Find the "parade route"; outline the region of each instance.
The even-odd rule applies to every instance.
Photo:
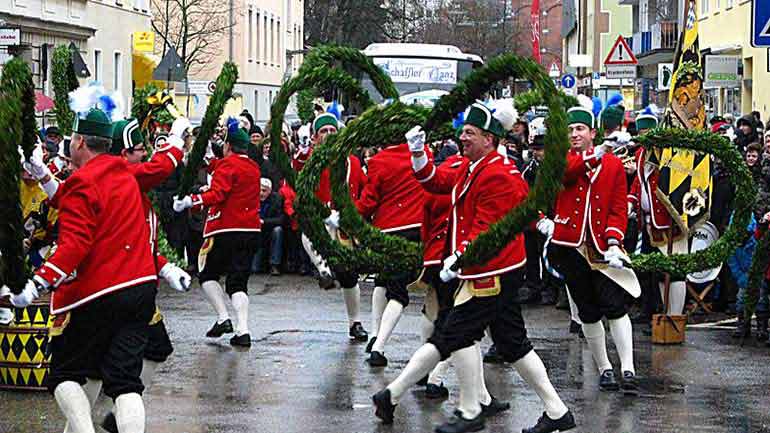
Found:
[[[429,432],[452,412],[457,396],[456,376],[450,369],[447,385],[452,393],[448,402],[424,399],[422,388],[414,386],[397,408],[394,426],[382,426],[373,413],[370,396],[395,377],[418,346],[420,296],[415,296],[398,326],[386,353],[392,362],[385,369],[371,369],[365,362],[364,345],[349,342],[344,304],[338,291],[323,292],[310,278],[292,276],[268,277],[259,275],[250,278],[252,347],[249,351],[231,348],[226,337],[212,341],[202,337],[214,318],[197,285],[188,295],[173,292],[164,286],[159,300],[176,352],[162,365],[146,400],[148,432],[187,433],[241,432],[298,433]],[[726,330],[688,330],[686,346],[652,346],[639,329],[634,333],[635,353],[642,395],[635,399],[598,391],[597,376],[585,342],[567,332],[568,315],[551,307],[525,307],[525,317],[533,344],[546,365],[555,386],[575,415],[579,432],[770,432],[770,415],[763,408],[770,406],[769,379],[763,372],[770,358],[770,350],[760,347],[739,347]],[[543,410],[537,397],[509,366],[485,364],[487,382],[493,395],[510,402],[513,409],[487,421],[487,432],[516,432],[535,423]],[[49,393],[3,392],[1,398],[0,433],[60,433],[65,422]],[[368,319],[371,286],[362,290],[363,317]],[[97,404],[95,419],[101,420],[105,409],[103,399]],[[616,359],[614,347],[609,343],[611,359]]]

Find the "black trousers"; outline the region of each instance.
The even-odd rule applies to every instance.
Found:
[[[205,239],[200,255],[205,254],[205,263],[199,274],[199,280],[201,284],[207,281],[218,281],[222,275],[226,277],[225,292],[231,296],[237,292],[248,293],[247,286],[252,259],[258,247],[261,238],[259,232],[225,232]]]
[[[149,324],[155,311],[155,298],[157,291],[157,283],[152,282],[123,289],[100,297],[69,312],[69,321],[63,329],[62,334],[51,338],[51,361],[47,387],[52,393],[61,382],[73,381],[83,385],[87,378],[102,380],[105,394],[113,399],[121,395],[131,393],[143,393],[144,387],[140,378],[143,357],[148,340]]]
[[[616,283],[600,272],[591,269],[586,259],[575,248],[551,244],[548,253],[549,259],[556,270],[563,275],[573,300],[578,309],[578,315],[583,323],[598,323],[604,316],[608,319],[617,319],[627,314],[626,308],[627,292]]]
[[[375,286],[386,287],[386,297],[389,301],[394,300],[406,307],[409,303],[409,297],[407,285],[413,282],[418,276],[412,271],[406,270],[402,272],[396,272],[390,275],[382,277],[378,276],[375,280]],[[416,228],[393,232],[387,234],[397,236],[413,242],[420,242],[420,229]]]
[[[442,360],[449,358],[452,352],[471,346],[483,338],[486,327],[490,328],[490,335],[500,354],[509,362],[516,362],[533,349],[528,337],[520,306],[516,301],[517,290],[524,282],[525,270],[519,269],[501,275],[501,292],[496,296],[475,297],[457,306],[453,306],[449,309],[443,324],[435,329],[433,335],[427,340],[439,350]]]
[[[144,354],[144,359],[160,363],[165,362],[173,352],[173,347],[163,320],[148,326],[148,342]]]
[[[543,285],[543,280],[541,276],[542,263],[542,255],[545,239],[540,233],[535,230],[528,229],[524,231],[525,246],[527,259],[526,268],[526,282],[529,287],[535,289],[541,289]]]

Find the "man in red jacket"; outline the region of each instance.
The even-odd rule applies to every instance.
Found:
[[[410,152],[407,143],[387,146],[368,161],[368,178],[360,197],[355,203],[359,213],[381,231],[389,235],[401,237],[410,241],[419,242],[424,200],[424,192],[421,186],[413,177],[409,159]],[[377,278],[372,296],[372,330],[374,334],[366,349],[371,354],[367,362],[373,367],[383,367],[387,365],[387,359],[384,355],[385,345],[409,301],[407,286],[417,277],[407,270],[387,278]]]
[[[477,344],[488,328],[501,356],[513,364],[523,379],[534,388],[546,406],[545,412],[536,425],[524,432],[538,433],[567,430],[575,426],[573,416],[553,388],[544,365],[528,339],[520,307],[515,301],[517,290],[523,284],[526,255],[522,235],[515,235],[496,257],[483,264],[460,269],[455,266],[469,244],[526,198],[528,188],[525,182],[506,159],[495,151],[501,137],[512,128],[515,116],[505,114],[505,106],[499,106],[495,110],[476,102],[467,110],[461,136],[465,161],[456,171],[437,170],[430,162],[424,146],[425,134],[416,128],[407,135],[415,177],[428,192],[451,195],[453,204],[448,223],[448,240],[440,276],[443,281],[460,278],[460,286],[445,322],[414,355],[396,380],[373,396],[377,416],[387,423],[392,422],[394,409],[401,395],[435,366],[440,361],[452,356],[460,386],[460,400],[456,419],[435,429],[440,433],[459,433],[484,429],[485,417],[507,408],[488,394],[481,392],[482,382],[481,352]]]
[[[126,161],[119,157],[108,155],[112,134],[112,124],[103,112],[93,109],[83,118],[76,118],[71,143],[72,164],[77,168],[56,194],[59,205],[60,234],[56,251],[27,284],[22,293],[11,297],[12,304],[25,307],[44,290],[51,290],[51,313],[57,316],[50,333],[52,337],[49,347],[52,356],[48,384],[73,431],[93,431],[90,398],[82,387],[99,379],[103,381],[105,394],[114,400],[117,422],[121,432],[144,432],[144,408],[141,396],[144,387],[140,378],[142,358],[148,338],[148,325],[154,313],[157,278],[155,259],[150,248],[150,229],[147,224],[139,186]]]
[[[577,307],[584,334],[600,373],[599,386],[601,390],[618,390],[619,386],[607,355],[604,328],[601,319],[606,316],[619,355],[623,377],[622,387],[625,394],[638,394],[633,358],[632,326],[625,307],[627,292],[637,298],[641,291],[633,271],[623,265],[630,260],[622,249],[627,222],[626,176],[622,162],[603,145],[594,147],[596,121],[590,109],[578,106],[568,111],[571,148],[567,158],[567,166],[563,180],[564,188],[556,200],[554,220],[544,219],[538,223],[538,229],[547,236],[553,237],[547,254],[554,268],[565,277],[570,295]]]
[[[226,333],[236,332],[229,342],[234,346],[251,347],[251,339],[248,327],[248,313],[249,301],[247,290],[251,261],[259,244],[261,225],[260,214],[260,184],[261,174],[258,164],[248,157],[249,137],[243,129],[235,128],[229,132],[224,148],[224,158],[217,163],[213,171],[210,189],[203,193],[174,199],[174,210],[178,212],[194,207],[209,207],[204,230],[204,243],[199,256],[200,271],[199,278],[203,290],[219,318],[205,336],[216,339]],[[226,292],[230,296],[237,320],[234,329],[225,304],[223,291],[218,281],[222,275],[226,276]]]

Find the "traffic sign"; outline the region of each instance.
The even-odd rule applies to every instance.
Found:
[[[558,78],[561,74],[561,72],[559,67],[556,62],[553,62],[550,67],[549,72],[549,77],[554,78]]]
[[[757,47],[770,47],[770,3],[766,0],[752,0],[752,46]]]
[[[606,58],[603,65],[637,65],[638,61],[632,51],[628,44],[622,36],[619,36]]]
[[[637,74],[636,65],[607,65],[606,70],[606,75],[605,75],[607,79],[635,79]]]
[[[575,86],[577,81],[575,76],[571,74],[567,74],[563,75],[561,79],[561,86],[566,89],[570,89],[574,87]]]

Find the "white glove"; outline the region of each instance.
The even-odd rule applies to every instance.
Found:
[[[614,139],[615,144],[616,142],[615,147],[627,145],[631,142],[632,138],[628,132],[620,131],[615,131],[607,138]]]
[[[603,156],[608,150],[608,146],[604,145],[594,146],[594,152],[593,156],[597,159],[601,159]]]
[[[170,132],[170,136],[174,136],[184,139],[186,134],[189,134],[192,127],[190,120],[184,117],[180,117],[173,121]]]
[[[4,284],[1,288],[0,286],[0,298],[6,297],[11,295],[11,292],[9,288],[5,285]]]
[[[168,136],[165,144],[178,149],[180,150],[184,150],[184,145],[185,143],[183,139],[177,136]],[[159,148],[163,150],[163,147]]]
[[[175,212],[181,212],[192,207],[193,205],[191,196],[186,196],[180,199],[175,195],[173,204],[173,208]]]
[[[46,165],[39,156],[40,155],[33,154],[30,158],[22,163],[24,170],[28,172],[34,179],[39,180],[44,178],[52,174]]]
[[[12,305],[19,308],[23,308],[28,306],[39,296],[36,284],[31,279],[26,282],[25,287],[20,294],[10,294],[10,301]]]
[[[334,229],[338,229],[340,225],[340,215],[338,211],[336,210],[332,210],[330,216],[326,218],[324,222],[328,226]]]
[[[548,218],[542,218],[536,225],[537,230],[542,234],[547,237],[552,237],[554,232],[555,226],[554,221]]]
[[[630,260],[620,247],[616,245],[611,245],[608,249],[604,254],[604,258],[608,263],[610,267],[621,269],[624,267],[624,263],[630,263]]]
[[[440,278],[443,282],[447,282],[458,277],[458,272],[452,269],[458,260],[460,256],[459,252],[456,251],[451,255],[443,260],[443,267],[439,274]]]
[[[410,152],[415,153],[424,151],[426,136],[425,132],[422,130],[421,126],[418,125],[409,130],[405,135],[409,148]]]
[[[171,263],[167,263],[159,272],[159,276],[165,279],[168,284],[174,289],[181,292],[185,292],[189,291],[191,283],[191,278],[189,274],[177,266]]]

